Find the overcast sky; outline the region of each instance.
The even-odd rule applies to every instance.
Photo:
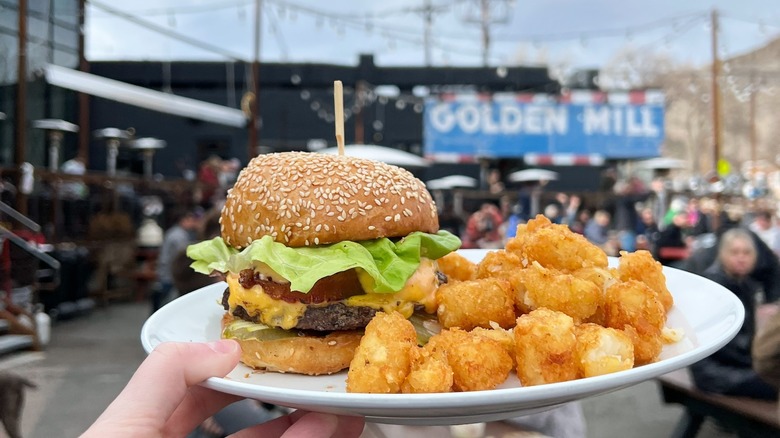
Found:
[[[721,14],[720,55],[728,57],[764,44],[780,34],[780,9],[776,0],[519,0],[511,3],[492,0],[494,13],[502,20],[491,25],[490,65],[544,64],[564,63],[571,67],[600,67],[618,52],[627,49],[667,53],[682,62],[701,64],[710,60],[710,29],[708,15],[714,6]],[[267,62],[322,62],[351,65],[356,64],[359,53],[373,53],[378,65],[424,65],[423,17],[413,10],[422,6],[426,0],[329,0],[263,0],[261,60]],[[231,55],[244,59],[253,58],[254,0],[95,0],[88,2],[86,54],[90,60],[222,60]],[[471,20],[478,18],[478,0],[430,0],[431,4],[446,6],[433,16],[432,65],[481,65],[480,26]],[[99,5],[105,5],[167,30],[213,46],[220,53],[191,46],[105,11]]]

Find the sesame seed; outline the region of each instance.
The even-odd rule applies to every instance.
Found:
[[[376,229],[376,227],[372,225],[370,225],[369,227],[368,225],[368,230],[371,230],[372,231]]]

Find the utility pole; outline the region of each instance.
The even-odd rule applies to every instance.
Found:
[[[718,14],[716,8],[711,11],[711,43],[712,65],[711,77],[712,111],[713,141],[713,167],[717,173],[721,152],[720,111],[720,91],[719,87],[720,67],[720,62],[718,52]]]
[[[483,66],[487,67],[489,62],[490,38],[490,0],[480,0],[480,8],[482,40],[482,45],[483,49],[482,56],[482,62]]]
[[[755,185],[757,170],[756,168],[757,164],[757,137],[756,122],[755,118],[756,114],[756,103],[758,87],[759,84],[756,84],[756,79],[752,73],[750,77],[749,112],[749,131],[750,137],[751,157],[752,167],[751,180]]]
[[[251,91],[253,98],[251,101],[250,110],[249,130],[247,150],[247,159],[250,160],[258,153],[259,139],[259,106],[260,94],[259,80],[261,40],[262,14],[262,0],[255,0],[255,17],[254,40],[254,53],[252,65],[252,72]]]
[[[425,66],[431,66],[432,62],[431,47],[431,34],[434,10],[431,4],[431,0],[424,0],[424,4],[421,11],[424,19],[424,60]]]
[[[476,23],[480,26],[482,47],[482,62],[483,66],[487,67],[489,63],[491,39],[491,25],[496,24],[503,24],[508,22],[511,8],[512,8],[512,0],[476,0],[477,13],[468,14],[463,20],[469,23]]]

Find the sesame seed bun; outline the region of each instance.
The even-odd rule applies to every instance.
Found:
[[[439,229],[437,209],[423,182],[404,169],[376,161],[344,156],[297,152],[260,155],[253,159],[240,173],[234,186],[228,193],[220,220],[222,237],[228,245],[242,249],[254,240],[270,234],[276,241],[291,247],[311,246],[335,243],[342,241],[359,241],[387,237],[403,237],[415,231],[434,233]]]
[[[241,362],[252,368],[284,373],[293,373],[311,375],[319,375],[332,374],[348,368],[362,337],[362,331],[335,331],[319,336],[301,336],[271,340],[248,340],[232,338],[238,342],[242,350]],[[234,319],[230,314],[224,314],[222,321],[223,328]]]

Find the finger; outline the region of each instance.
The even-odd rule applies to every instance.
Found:
[[[295,438],[318,437],[328,438],[332,437],[345,438],[357,438],[362,434],[365,423],[363,417],[341,416],[331,414],[317,413],[310,412],[306,414],[293,424],[282,436],[282,438]]]
[[[299,410],[289,415],[281,417],[266,423],[243,430],[229,437],[234,438],[247,438],[261,436],[265,438],[326,438],[335,437],[356,438],[360,436],[364,427],[364,419],[360,417],[339,416],[331,414],[315,413]]]
[[[200,386],[192,386],[188,391],[181,403],[169,418],[165,426],[164,432],[163,436],[185,436],[193,430],[207,418],[213,415],[225,407],[233,403],[242,399],[242,397],[216,391]]]
[[[122,392],[102,415],[110,418],[146,415],[160,420],[160,428],[185,397],[188,388],[205,380],[210,377],[224,376],[235,367],[239,360],[240,349],[236,341],[223,340],[211,343],[165,343],[158,346],[141,365]]]

